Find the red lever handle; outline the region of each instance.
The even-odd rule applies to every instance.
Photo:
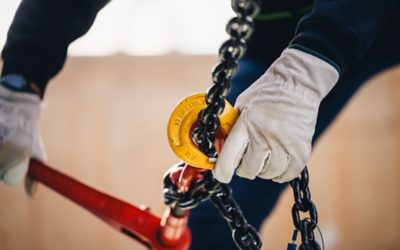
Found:
[[[167,246],[160,241],[161,224],[161,219],[149,212],[127,203],[90,187],[62,173],[55,170],[41,162],[31,159],[28,174],[32,178],[59,193],[92,213],[119,231],[137,240],[150,249],[159,250],[188,250],[190,245],[191,238],[189,229],[186,227],[181,239],[173,246]]]

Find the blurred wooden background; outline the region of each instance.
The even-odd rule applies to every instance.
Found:
[[[166,169],[177,161],[167,144],[166,127],[169,114],[177,101],[194,91],[204,91],[208,85],[210,70],[217,58],[210,56],[186,56],[172,55],[156,57],[132,57],[118,55],[109,57],[69,59],[64,70],[50,85],[46,94],[43,118],[41,126],[50,164],[90,185],[133,203],[150,205],[155,213],[160,214],[163,210],[161,195],[161,176]],[[339,250],[400,249],[400,126],[400,68],[383,73],[374,79],[360,91],[315,148],[310,164],[312,194],[318,208],[321,228],[324,234],[326,249]],[[117,232],[84,210],[42,186],[33,200],[25,197],[22,186],[10,187],[0,184],[0,250],[33,249],[37,250],[54,249],[64,250],[81,249],[144,249],[136,243]],[[289,189],[281,199],[273,214],[263,225],[264,249],[285,249],[292,230],[290,211],[292,195]]]

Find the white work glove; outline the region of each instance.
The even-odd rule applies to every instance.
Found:
[[[338,71],[334,67],[322,60],[312,55],[296,49],[287,48],[262,76],[238,97],[235,107],[240,111],[240,115],[225,142],[216,164],[213,174],[220,182],[229,183],[236,169],[236,175],[250,179],[258,177],[265,179],[271,179],[280,183],[290,181],[300,175],[310,155],[312,138],[315,130],[317,116],[320,103],[337,82],[339,77]]]
[[[27,172],[28,168],[29,158],[32,157],[42,161],[46,158],[38,126],[40,116],[41,106],[40,98],[34,94],[23,93],[12,91],[1,85],[0,86],[0,180],[8,184],[15,185],[21,182]],[[33,181],[28,179],[26,182],[26,189],[28,194],[32,195]]]

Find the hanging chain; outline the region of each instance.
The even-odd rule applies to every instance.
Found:
[[[219,50],[219,54],[220,62],[213,68],[212,75],[213,86],[208,89],[206,93],[206,99],[207,107],[200,112],[198,117],[199,125],[193,132],[192,137],[194,141],[202,152],[208,156],[211,161],[215,161],[217,157],[217,153],[214,147],[215,137],[220,128],[220,122],[218,116],[224,111],[225,105],[225,99],[229,92],[230,88],[230,82],[238,67],[238,61],[245,53],[247,47],[246,40],[250,38],[254,30],[253,18],[258,14],[261,8],[260,2],[256,0],[232,0],[231,4],[233,9],[237,16],[231,19],[226,26],[226,30],[230,37],[228,40],[223,43]],[[214,179],[209,182],[212,187],[216,188],[211,196],[211,201],[229,225],[232,231],[233,239],[239,249],[257,250],[261,248],[261,240],[255,228],[248,224],[242,213],[240,208],[232,197],[229,185],[219,183]]]
[[[232,232],[232,236],[234,241],[239,249],[253,250],[257,250],[261,248],[262,242],[259,235],[257,231],[254,227],[249,224],[243,215],[241,209],[231,195],[232,193],[231,188],[226,184],[222,184],[219,188],[211,197],[211,201],[218,210],[222,216],[228,223]]]
[[[212,72],[213,85],[206,91],[206,101],[207,107],[199,112],[198,118],[199,126],[192,131],[192,138],[202,152],[209,157],[209,161],[214,161],[218,158],[214,144],[216,135],[220,128],[220,121],[218,117],[223,111],[225,107],[225,99],[229,92],[231,84],[230,82],[238,67],[238,61],[245,53],[247,46],[247,41],[251,36],[254,30],[253,18],[258,14],[261,8],[260,0],[232,0],[231,4],[236,16],[227,23],[226,30],[230,37],[219,49],[220,62],[215,66]],[[173,207],[185,210],[191,209],[209,199],[227,222],[232,231],[233,239],[239,249],[252,250],[260,250],[262,243],[260,237],[255,228],[248,224],[240,208],[232,196],[231,188],[226,184],[218,182],[209,170],[202,173],[202,178],[194,181],[188,191],[183,193],[178,191],[176,185],[172,182],[168,171],[164,178],[164,202]],[[300,177],[290,182],[294,192],[295,203],[292,209],[293,222],[297,230],[301,231],[302,243],[298,249],[302,250],[320,250],[320,246],[315,240],[313,231],[318,221],[316,207],[312,201],[308,185],[308,173],[306,167]],[[308,212],[311,218],[301,219],[300,212]],[[183,168],[186,164],[180,163],[172,168]]]
[[[254,29],[253,18],[259,13],[261,6],[259,0],[232,0],[231,4],[236,16],[229,21],[225,29],[231,38],[223,43],[219,50],[219,55],[220,61],[214,68],[212,72],[212,79],[213,85],[206,91],[206,101],[207,107],[199,112],[198,118],[199,126],[193,130],[192,135],[193,140],[202,152],[209,157],[210,161],[215,161],[217,157],[217,153],[214,147],[215,137],[220,128],[220,121],[218,117],[223,111],[225,107],[225,99],[229,92],[231,86],[230,82],[238,67],[238,60],[245,54],[246,48],[246,40],[250,38]],[[190,209],[195,207],[202,202],[209,199],[227,222],[231,229],[233,239],[239,249],[252,250],[257,250],[261,248],[261,239],[256,229],[249,224],[243,215],[241,209],[233,198],[231,189],[228,185],[218,182],[212,175],[211,171],[205,171],[201,179],[194,181],[191,186],[188,192],[183,193],[178,191],[176,186],[172,182],[170,176],[166,175],[164,179],[164,202],[168,205],[185,209]],[[183,163],[174,167],[184,167]]]
[[[223,43],[219,50],[219,54],[220,62],[214,68],[212,72],[212,77],[213,85],[206,91],[206,99],[207,107],[200,112],[198,117],[199,127],[194,130],[192,134],[193,139],[201,151],[205,154],[212,160],[216,160],[217,153],[214,147],[215,136],[220,127],[220,122],[218,117],[223,111],[225,107],[225,99],[229,92],[230,88],[230,82],[238,67],[238,60],[245,54],[246,48],[246,40],[250,38],[253,32],[254,28],[253,18],[259,13],[262,4],[257,0],[232,0],[232,8],[237,16],[232,18],[226,26],[226,30],[230,37],[228,40]]]
[[[294,198],[295,203],[292,208],[292,215],[293,223],[296,229],[300,231],[302,243],[299,247],[299,250],[320,250],[321,248],[317,241],[315,239],[314,230],[317,226],[318,220],[317,210],[315,205],[311,198],[311,194],[308,186],[309,182],[309,176],[307,167],[302,171],[302,172],[300,177],[295,179],[290,182],[290,184],[293,190]],[[301,219],[300,212],[305,213],[309,214],[302,219]]]

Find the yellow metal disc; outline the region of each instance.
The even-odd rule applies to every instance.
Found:
[[[198,93],[187,97],[178,103],[170,116],[167,131],[169,144],[176,155],[183,161],[192,166],[205,169],[213,169],[215,164],[214,162],[210,162],[205,154],[202,153],[192,141],[191,136],[191,130],[194,123],[196,123],[199,112],[206,107],[205,97],[205,93]],[[238,113],[229,102],[225,101],[225,108],[223,112],[219,117],[220,119],[221,127],[225,134],[228,134],[233,126],[238,116]]]

